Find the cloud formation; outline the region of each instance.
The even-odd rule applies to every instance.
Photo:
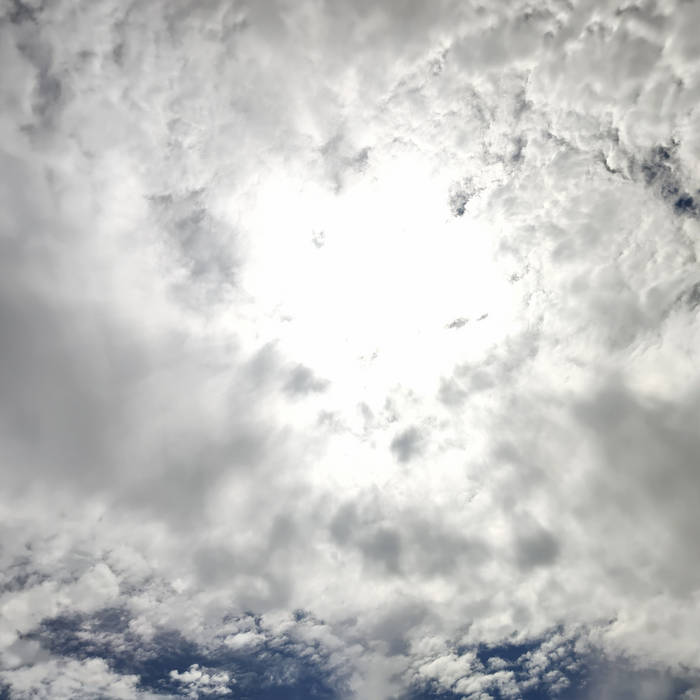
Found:
[[[700,694],[698,515],[700,272],[699,5],[678,0],[477,3],[160,1],[139,3],[15,0],[0,9],[0,459],[0,698],[278,697],[365,698],[617,697],[692,698]]]

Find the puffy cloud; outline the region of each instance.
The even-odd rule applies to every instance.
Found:
[[[587,679],[591,697],[692,695],[697,685],[697,489],[698,203],[700,53],[694,33],[698,8],[691,2],[474,3],[262,2],[23,2],[1,10],[0,223],[0,429],[3,493],[0,499],[0,678],[11,697],[190,696],[264,692],[386,698],[445,691],[469,698],[514,697],[536,687],[552,695]]]
[[[113,674],[103,659],[92,658],[81,661],[72,660],[62,661],[51,660],[38,662],[9,671],[3,671],[0,678],[10,685],[13,698],[75,698],[108,697],[116,699],[145,698],[163,697],[162,695],[141,691],[138,685],[138,676]]]
[[[211,695],[220,696],[233,694],[229,686],[231,680],[228,673],[224,672],[217,672],[209,673],[201,668],[196,664],[192,664],[187,671],[179,672],[176,670],[170,671],[170,677],[183,687],[188,696],[195,698]]]

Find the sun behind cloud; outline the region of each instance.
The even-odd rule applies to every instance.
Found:
[[[315,697],[332,699],[698,697],[698,401],[700,186],[698,5],[691,2],[456,3],[155,1],[139,3],[15,0],[0,7],[0,193],[0,698]]]

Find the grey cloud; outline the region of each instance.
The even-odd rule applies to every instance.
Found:
[[[26,267],[25,252],[5,246],[2,300],[0,304],[0,320],[4,329],[0,339],[3,361],[0,366],[0,418],[5,441],[19,459],[52,479],[81,475],[83,484],[92,486],[110,480],[128,418],[128,398],[124,392],[125,385],[140,380],[150,367],[144,348],[134,348],[126,339],[126,329],[104,319],[98,306],[70,307],[45,297],[29,281],[36,271]],[[25,470],[13,469],[7,475],[7,484],[24,483],[29,476]]]
[[[468,395],[468,393],[458,382],[453,379],[448,379],[443,377],[440,381],[440,386],[438,392],[438,398],[440,402],[449,407],[458,407],[464,402]]]
[[[524,136],[519,136],[514,138],[512,142],[512,150],[510,154],[510,160],[515,163],[522,161],[524,159],[527,145],[527,140]]]
[[[446,327],[449,329],[457,329],[461,328],[466,325],[469,321],[469,319],[464,317],[459,317],[450,322]]]
[[[698,212],[697,202],[693,195],[688,192],[687,185],[684,186],[679,170],[678,158],[673,155],[677,143],[669,147],[665,146],[657,146],[639,166],[642,178],[647,185],[657,190],[661,197],[672,205],[674,213],[681,215],[697,216]]]
[[[673,140],[669,144],[653,146],[646,154],[636,154],[626,151],[618,146],[616,155],[617,167],[612,167],[605,156],[601,158],[605,168],[609,173],[625,178],[633,178],[643,183],[670,205],[672,212],[679,216],[698,217],[698,187],[689,174],[683,172],[684,168],[678,156],[679,141]],[[618,137],[615,142],[620,143]]]
[[[459,217],[463,216],[466,210],[466,206],[470,198],[467,193],[461,190],[458,190],[450,194],[449,201],[450,210],[454,216]]]
[[[0,315],[5,332],[0,340],[2,348],[0,419],[6,444],[29,470],[13,469],[6,476],[6,487],[24,489],[28,480],[41,474],[47,485],[68,477],[81,490],[117,489],[112,495],[130,496],[132,505],[142,504],[180,513],[199,506],[217,475],[237,464],[255,464],[266,441],[264,430],[253,421],[237,419],[225,438],[179,413],[169,401],[181,401],[188,382],[196,383],[204,368],[184,358],[177,342],[153,342],[104,313],[99,305],[74,306],[43,298],[36,290],[17,280],[17,272],[3,276],[7,292],[1,296]],[[148,437],[141,453],[128,449],[127,440]],[[187,397],[187,401],[209,401],[195,389]],[[232,395],[230,410],[246,398]],[[147,422],[158,415],[158,430]],[[143,387],[150,386],[151,394],[144,400]],[[222,383],[232,380],[222,371]],[[142,464],[149,463],[149,469],[141,473]],[[250,392],[259,388],[255,379]]]
[[[406,654],[409,650],[411,632],[422,623],[429,614],[429,608],[421,601],[400,601],[389,610],[382,614],[373,627],[372,632],[373,637],[386,643],[388,655]]]
[[[343,545],[349,542],[355,536],[359,523],[356,507],[353,503],[347,503],[338,509],[330,523],[330,531],[333,537],[339,544]]]
[[[364,498],[356,502],[348,502],[338,507],[329,523],[329,529],[332,539],[342,548],[357,548],[368,563],[394,574],[402,570],[417,573],[428,579],[453,576],[456,571],[469,570],[474,574],[493,554],[488,546],[477,533],[458,533],[442,524],[440,513],[415,509],[384,512],[376,509],[380,506],[371,499]]]
[[[501,386],[537,356],[539,341],[539,330],[533,329],[507,340],[502,347],[494,349],[487,354],[480,365],[465,363],[456,366],[451,377],[441,377],[437,397],[446,406],[455,408],[462,405],[469,397]],[[484,321],[489,314],[483,314],[476,321]]]
[[[264,462],[268,449],[274,450],[275,437],[270,435],[269,426],[241,421],[230,429],[230,434],[223,438],[200,428],[196,430],[170,427],[160,437],[162,444],[156,444],[157,460],[144,475],[134,475],[120,490],[117,504],[122,507],[160,516],[171,522],[171,526],[179,529],[192,527],[206,510],[208,500],[225,479],[238,472],[255,473]]]
[[[588,401],[580,404],[575,411],[604,456],[602,466],[590,483],[588,518],[600,517],[600,523],[615,522],[615,538],[628,536],[643,523],[645,527],[662,527],[671,536],[666,549],[655,554],[657,561],[650,564],[655,576],[679,594],[687,594],[692,587],[700,565],[698,558],[682,554],[690,551],[699,532],[693,495],[700,486],[700,479],[696,466],[700,442],[696,428],[699,397],[693,392],[675,402],[660,402],[636,396],[623,385],[612,382]]]
[[[528,530],[518,532],[515,539],[516,560],[519,567],[526,570],[534,567],[552,565],[556,560],[560,551],[560,545],[557,539],[548,531],[540,527],[535,527]]]
[[[153,208],[156,220],[164,229],[172,248],[177,252],[191,279],[196,282],[203,282],[220,294],[222,289],[236,284],[236,238],[212,217],[206,206],[206,191],[196,190],[181,195],[169,194],[152,196],[148,198]]]
[[[284,386],[284,391],[288,394],[294,396],[303,396],[308,394],[324,392],[330,383],[328,381],[316,377],[311,369],[303,365],[298,365],[289,372],[288,378]]]
[[[465,178],[462,182],[454,184],[450,190],[448,202],[451,213],[456,217],[460,217],[464,215],[468,204],[480,192],[481,188],[475,183],[473,178]]]
[[[677,301],[686,305],[689,310],[694,311],[700,304],[700,282],[697,282],[679,296]]]
[[[335,192],[339,192],[344,186],[349,177],[360,175],[367,169],[369,161],[371,149],[366,146],[356,150],[349,144],[341,133],[336,135],[321,147],[320,151],[324,161],[327,177],[332,181]]]
[[[478,534],[456,532],[442,524],[437,513],[429,516],[414,515],[407,518],[403,526],[408,534],[407,556],[411,559],[410,567],[418,570],[426,577],[448,577],[461,570],[469,570],[474,574],[493,554]]]
[[[359,538],[358,545],[364,556],[366,561],[372,564],[378,565],[391,574],[398,575],[401,571],[402,538],[398,531],[391,527],[382,525],[369,531]]]
[[[420,430],[415,426],[410,426],[395,436],[390,444],[390,448],[399,462],[404,463],[408,462],[421,454],[424,446],[424,436]]]
[[[41,8],[41,4],[32,2],[24,2],[21,0],[12,0],[12,3],[7,15],[10,21],[15,24],[20,24],[24,22],[36,22]]]
[[[44,69],[39,72],[35,90],[35,98],[33,106],[35,113],[39,120],[45,122],[50,118],[51,114],[59,106],[62,93],[62,85],[60,79],[56,76],[49,73]]]
[[[595,698],[602,700],[614,700],[627,697],[642,700],[673,700],[677,698],[692,698],[696,696],[688,686],[694,686],[693,680],[684,678],[682,673],[675,675],[668,670],[643,669],[636,670],[618,659],[616,663],[607,664],[599,669],[595,669],[587,686],[584,697],[588,700]]]
[[[34,183],[35,203],[32,209],[21,193],[14,197],[13,220],[6,221],[6,232],[18,234],[3,239],[0,317],[5,332],[0,335],[0,430],[14,466],[4,475],[7,492],[24,492],[30,482],[49,490],[67,482],[76,493],[109,492],[114,503],[154,511],[181,523],[198,513],[218,479],[229,470],[258,465],[266,447],[275,444],[274,430],[265,429],[253,410],[279,368],[263,349],[247,363],[237,356],[235,370],[226,366],[236,355],[207,350],[194,356],[184,349],[188,336],[179,330],[153,331],[144,323],[125,318],[115,300],[76,296],[74,285],[89,287],[93,282],[93,254],[84,238],[59,217],[55,219],[47,184],[39,178]],[[211,379],[218,372],[218,385],[230,397],[224,409],[231,416],[226,434],[197,417],[205,406],[218,402],[206,391],[203,378]],[[15,169],[20,182],[32,183],[31,174]],[[10,197],[15,187],[11,178],[4,179]]]

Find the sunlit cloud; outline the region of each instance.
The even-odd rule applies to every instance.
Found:
[[[0,698],[307,697],[412,700],[432,698],[693,698],[699,696],[697,509],[699,290],[700,182],[698,6],[691,2],[400,3],[238,2],[48,2],[17,0],[0,9],[0,193],[0,464]]]

